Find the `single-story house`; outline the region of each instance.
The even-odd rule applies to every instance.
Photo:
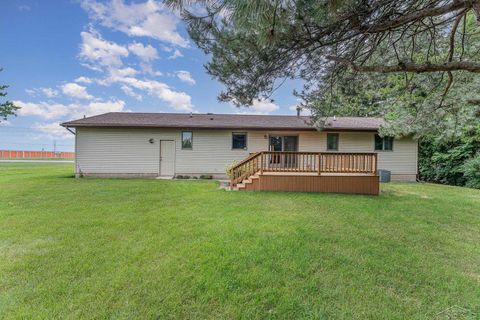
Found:
[[[154,177],[186,175],[191,176],[210,175],[216,178],[226,178],[225,168],[234,162],[239,162],[253,154],[264,151],[284,152],[363,153],[376,153],[377,161],[375,169],[390,170],[392,181],[415,181],[417,173],[417,141],[410,137],[396,139],[378,136],[378,130],[383,120],[379,118],[355,117],[334,117],[326,119],[324,129],[320,131],[310,123],[310,117],[290,115],[269,115],[166,113],[143,113],[113,112],[67,122],[60,124],[75,133],[75,175],[111,177],[148,176]]]

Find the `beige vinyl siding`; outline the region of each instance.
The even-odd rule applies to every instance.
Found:
[[[240,161],[249,155],[250,150],[236,150],[232,149],[232,131],[216,130],[193,130],[193,146],[191,150],[183,150],[177,145],[176,170],[177,174],[206,174],[221,175],[225,174],[225,170],[226,166],[234,161]],[[254,144],[254,134],[247,133],[247,148],[251,148]]]
[[[154,175],[158,174],[159,168],[159,143],[151,144],[148,140],[154,136],[151,131],[140,129],[113,129],[77,128],[76,134],[77,136],[77,169],[77,173],[92,174],[143,174]],[[175,136],[166,132],[161,135],[167,139],[171,139]]]
[[[298,151],[313,152],[322,152],[326,151],[326,147],[327,143],[326,134],[318,132],[301,132],[299,135],[299,142]]]
[[[339,147],[338,152],[373,152],[374,146],[374,134],[370,132],[360,132],[356,133],[352,132],[340,132],[339,135]]]
[[[393,175],[416,175],[418,166],[417,161],[418,148],[417,141],[411,138],[394,139],[393,151],[378,151],[378,168],[381,169],[390,170]]]
[[[176,149],[175,170],[176,174],[205,174],[224,175],[226,166],[234,161],[239,161],[248,156],[250,152],[255,152],[266,149],[267,141],[259,132],[248,132],[247,150],[231,150],[232,131],[220,130],[193,130],[193,146],[191,150],[181,148],[181,130],[142,129],[78,128],[76,138],[77,160],[77,173],[89,174],[150,175],[157,175],[159,171],[160,140],[175,140]],[[154,144],[149,143],[150,138],[154,138]]]
[[[225,173],[225,167],[234,161],[240,161],[253,152],[268,150],[268,135],[298,135],[298,151],[326,152],[326,132],[285,132],[263,131],[247,131],[247,150],[232,150],[232,132],[245,132],[241,130],[196,130],[184,129],[193,132],[193,150],[182,150],[181,145],[181,130],[126,128],[77,128],[76,145],[77,168],[84,174],[157,175],[159,171],[159,164],[160,140],[174,140],[176,148],[175,161],[175,173],[192,175],[209,174],[222,177]],[[412,181],[417,172],[417,142],[409,137],[394,141],[394,151],[378,151],[378,168],[390,170],[393,175],[408,176]],[[339,132],[339,152],[374,152],[374,133],[350,132]],[[154,144],[148,143],[150,138],[154,138]]]

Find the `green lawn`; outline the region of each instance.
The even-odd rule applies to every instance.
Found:
[[[72,164],[0,164],[0,318],[60,318],[156,318],[265,319],[269,318],[362,319],[480,319],[480,190],[426,184],[383,184],[381,196],[253,192],[227,192],[218,189],[215,181],[182,181],[103,179],[74,179]]]

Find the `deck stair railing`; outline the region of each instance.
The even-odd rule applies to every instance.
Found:
[[[375,174],[377,170],[377,153],[343,153],[321,152],[287,152],[263,151],[252,154],[230,169],[231,186],[235,186],[240,183],[245,179],[257,173],[261,174],[268,172],[314,173],[320,175],[323,173],[348,173]]]
[[[262,163],[261,162],[262,156],[262,152],[259,152],[252,154],[248,157],[240,162],[230,169],[231,186],[235,186],[237,184],[241,182],[245,179],[261,170]]]

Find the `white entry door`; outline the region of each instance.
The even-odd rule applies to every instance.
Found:
[[[160,176],[174,176],[175,172],[175,142],[172,140],[160,140]]]

